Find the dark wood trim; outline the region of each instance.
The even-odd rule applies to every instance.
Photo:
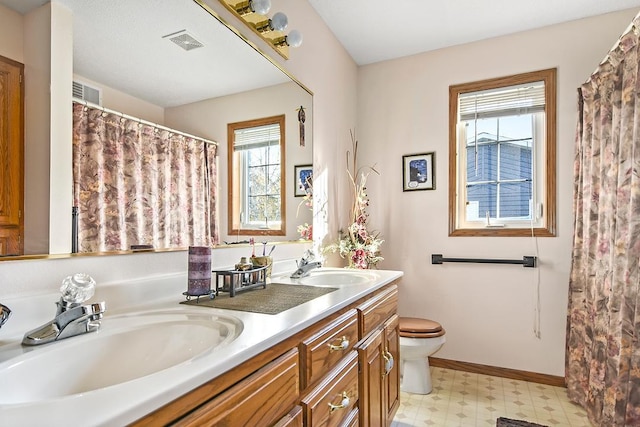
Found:
[[[565,378],[563,377],[526,371],[511,369],[480,364],[443,359],[439,358],[429,357],[430,366],[450,369],[479,374],[482,374],[512,379],[532,382],[542,384],[560,387],[566,387]]]

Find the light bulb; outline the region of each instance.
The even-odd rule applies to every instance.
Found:
[[[289,33],[286,37],[286,41],[289,46],[294,47],[298,47],[302,44],[303,40],[303,37],[301,33],[297,30],[293,30],[289,32]]]
[[[272,30],[282,31],[285,30],[288,24],[288,20],[287,16],[283,13],[282,12],[278,12],[273,15],[273,16],[270,21],[270,26]]]
[[[271,7],[271,1],[269,0],[251,0],[250,3],[251,10],[256,13],[260,15],[267,15]]]

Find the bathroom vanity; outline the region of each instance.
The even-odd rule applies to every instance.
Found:
[[[0,417],[10,425],[36,424],[65,425],[71,412],[92,425],[225,425],[268,426],[389,425],[399,404],[397,284],[402,272],[378,270],[366,271],[322,268],[301,279],[290,279],[286,274],[274,275],[272,281],[293,286],[329,286],[336,290],[274,315],[179,304],[186,281],[186,274],[175,274],[129,283],[125,289],[118,285],[99,287],[95,298],[106,301],[107,307],[101,331],[28,350],[6,341],[0,344],[0,379],[7,388],[13,385],[9,371],[24,363],[42,367],[51,364],[53,377],[44,382],[37,378],[24,378],[26,386],[14,397],[0,398]],[[128,306],[132,290],[146,296],[145,304]],[[56,296],[49,295],[31,299],[30,304],[47,302],[50,311]],[[86,378],[99,377],[102,372],[116,372],[99,381],[85,386]],[[91,357],[76,357],[88,348],[103,349]],[[24,311],[18,301],[10,301],[14,313]],[[68,358],[73,360],[67,372],[59,362]],[[66,381],[80,385],[64,389],[56,384]],[[214,345],[208,342],[213,334],[220,337]],[[127,371],[127,359],[136,370]],[[93,359],[100,359],[94,367]]]
[[[392,278],[388,283],[372,283],[368,291],[343,307],[317,314],[318,321],[279,342],[236,367],[139,420],[133,425],[150,426],[169,423],[182,426],[216,425],[251,426],[306,426],[349,425],[377,426],[390,425],[399,404],[398,328],[397,303],[397,286]],[[336,286],[356,286],[352,284],[341,285],[335,281]]]

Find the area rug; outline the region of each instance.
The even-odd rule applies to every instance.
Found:
[[[525,421],[517,420],[501,417],[497,419],[496,427],[548,427],[543,425],[529,422]]]
[[[273,284],[267,284],[266,289],[260,288],[245,291],[238,293],[232,299],[227,293],[221,293],[212,300],[207,296],[202,296],[198,299],[194,298],[180,303],[183,304],[200,306],[268,314],[276,314],[289,309],[336,290],[338,288],[320,287],[301,285]]]

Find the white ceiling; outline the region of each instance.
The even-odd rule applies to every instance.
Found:
[[[76,0],[51,0],[72,10],[73,15],[74,73],[163,107],[170,107],[291,81],[286,75],[194,2],[186,0],[102,0],[98,1]],[[162,36],[186,30],[202,43],[205,47],[186,51]],[[0,3],[23,14],[34,8],[49,2],[49,0],[0,0]]]
[[[629,8],[640,8],[640,0],[421,0],[308,0],[356,62],[362,65],[512,33]]]

